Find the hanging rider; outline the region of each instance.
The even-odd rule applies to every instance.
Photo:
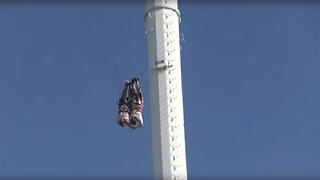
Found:
[[[129,87],[129,91],[128,104],[130,111],[130,120],[132,125],[135,125],[138,121],[139,125],[137,126],[133,126],[132,129],[134,129],[143,127],[143,122],[142,113],[143,105],[144,101],[138,77],[134,77],[131,81]]]
[[[127,90],[130,83],[131,82],[127,81],[126,80],[124,90],[122,92],[121,98],[119,99],[118,106],[119,107],[118,112],[119,114],[117,122],[120,126],[124,127],[124,125],[126,125],[130,123],[130,110],[128,104]]]

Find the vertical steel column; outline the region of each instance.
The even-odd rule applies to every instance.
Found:
[[[187,173],[185,145],[184,121],[181,76],[180,47],[179,28],[180,14],[177,8],[177,0],[146,0],[146,12],[145,17],[147,28],[149,64],[151,107],[153,151],[153,157],[154,179],[183,179],[187,179]]]

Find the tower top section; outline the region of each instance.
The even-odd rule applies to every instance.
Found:
[[[179,21],[181,20],[180,15],[180,13],[178,9],[178,5],[177,0],[146,0],[146,6],[145,19],[146,21],[146,17],[149,16],[151,11],[153,11],[163,9],[169,9],[175,12],[176,12],[177,15],[179,19]]]

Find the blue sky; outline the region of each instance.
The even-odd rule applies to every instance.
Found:
[[[98,1],[92,4],[88,1],[59,3],[52,2],[42,3],[37,1],[10,3],[4,0],[0,5],[0,76],[1,80],[0,149],[0,178],[29,178],[40,177],[63,178],[152,178],[152,157],[149,86],[147,51],[147,43],[144,18],[145,6],[143,1],[117,3],[113,1]],[[181,0],[179,4],[182,19],[180,30],[186,40],[181,42],[182,49],[181,53],[188,174],[190,178],[238,178],[255,177],[272,178],[277,177],[320,178],[320,1],[202,1],[198,3]],[[121,83],[133,76],[140,76],[145,98],[144,114],[145,128],[133,131],[116,125],[118,92],[104,63],[111,63],[110,48],[113,54],[118,68]],[[106,42],[103,25],[99,18],[99,9],[101,10],[110,42],[110,47]]]

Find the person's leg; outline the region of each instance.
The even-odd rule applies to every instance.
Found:
[[[138,101],[142,104],[143,103],[143,99],[140,85],[139,78],[137,78],[135,82],[136,82],[136,87],[137,85],[136,91],[137,89],[137,95]]]
[[[138,92],[140,89],[140,85],[139,80],[136,80],[136,84]]]
[[[128,82],[130,81],[126,81],[125,84],[125,86],[123,90],[120,98],[118,104],[119,106],[123,106],[122,105],[127,103],[127,90],[130,83]]]
[[[134,77],[131,79],[131,83],[134,84],[135,81],[136,83],[137,84],[133,87],[137,86],[135,89],[136,91],[138,87],[139,79],[139,77]]]
[[[134,83],[130,83],[129,88],[129,99],[132,99],[134,97],[135,93],[135,88],[133,84]]]
[[[139,79],[137,82],[136,80],[137,90],[140,95],[141,93],[141,89]]]
[[[126,98],[127,94],[127,90],[130,83],[131,82],[127,81],[126,80],[124,90],[122,92],[122,96],[120,97],[125,98]]]

